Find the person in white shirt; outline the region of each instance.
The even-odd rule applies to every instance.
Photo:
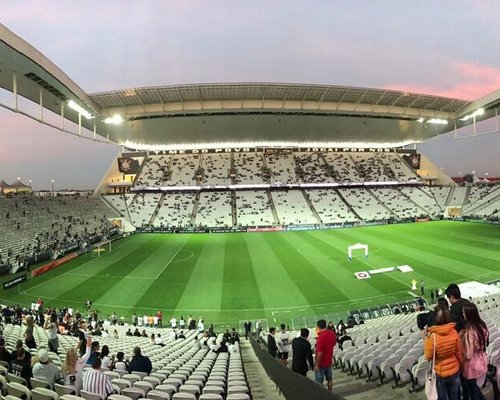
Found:
[[[281,331],[276,335],[276,342],[278,349],[278,354],[277,356],[281,363],[285,366],[288,364],[288,358],[290,349],[291,341],[290,333],[286,329],[285,324],[281,324],[280,327]]]
[[[182,315],[179,320],[179,327],[182,331],[183,330],[185,329],[185,321]]]
[[[204,320],[200,317],[198,324],[198,332],[200,333],[204,332],[205,329],[204,324]]]
[[[146,313],[143,317],[143,326],[146,327],[148,326],[148,317]]]
[[[163,340],[160,333],[158,333],[155,338],[155,344],[160,346],[164,346]]]
[[[43,349],[39,349],[38,356],[39,362],[35,363],[32,370],[33,376],[35,378],[47,382],[53,391],[55,382],[61,378],[61,374],[59,368],[55,364],[51,363],[48,354],[47,350]]]
[[[171,318],[170,323],[172,329],[176,329],[177,325],[177,321],[175,317],[175,316]]]

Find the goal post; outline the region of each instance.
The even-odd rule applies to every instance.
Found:
[[[107,252],[105,251],[111,252],[112,248],[112,241],[110,240],[105,240],[93,246],[91,250],[91,256],[100,258],[102,253]]]
[[[356,243],[356,244],[349,246],[348,247],[348,260],[351,261],[352,259],[353,250],[354,251],[359,250],[363,250],[365,259],[367,259],[369,254],[369,252],[368,245],[366,244]]]

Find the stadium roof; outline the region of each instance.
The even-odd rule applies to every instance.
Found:
[[[475,121],[460,119],[483,107],[486,111],[480,118],[487,118],[495,114],[500,103],[500,90],[473,102],[464,100],[392,90],[309,84],[269,83],[233,83],[195,84],[126,89],[100,93],[88,94],[40,52],[0,24],[0,87],[12,94],[12,102],[1,105],[15,112],[19,112],[61,130],[79,134],[87,128],[96,139],[101,137],[134,149],[157,149],[189,146],[194,147],[236,145],[280,145],[306,143],[315,143],[319,145],[386,146],[397,146],[426,139]],[[39,112],[34,115],[21,110],[22,97],[39,105]],[[105,123],[105,119],[119,114],[123,119],[123,123],[116,125]],[[64,124],[69,120],[77,125]],[[57,114],[44,113],[45,109]]]

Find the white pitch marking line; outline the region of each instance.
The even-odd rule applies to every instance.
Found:
[[[188,241],[185,241],[183,245],[182,245],[168,262],[162,269],[154,279],[158,279],[164,271],[172,262],[179,253],[184,247],[186,245]]]

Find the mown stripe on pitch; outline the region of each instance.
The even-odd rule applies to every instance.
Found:
[[[280,308],[285,308],[298,306],[302,306],[304,309],[311,310],[308,302],[294,282],[290,277],[278,257],[273,253],[269,244],[264,238],[264,234],[249,234],[243,236],[247,245],[254,270],[256,280],[260,295],[266,309],[274,310],[270,312],[275,312]]]
[[[144,291],[143,295],[135,304],[136,307],[150,307],[154,310],[161,309],[175,309],[186,288],[186,285],[189,280],[201,253],[201,249],[210,236],[207,235],[187,235],[188,240],[183,246],[183,250],[193,253],[193,257],[184,260],[182,256],[176,255],[179,261],[171,263],[155,281]],[[171,261],[176,261],[175,258]]]
[[[116,279],[106,279],[105,275],[116,276],[125,276],[124,271],[131,270],[138,266],[146,255],[151,253],[161,246],[161,242],[156,237],[151,237],[144,243],[139,246],[136,250],[124,255],[112,264],[104,266],[99,272],[100,277],[92,276],[87,277],[83,276],[72,276],[69,274],[62,278],[69,284],[63,286],[62,282],[54,282],[57,284],[51,286],[48,296],[57,297],[61,298],[61,303],[65,303],[65,299],[72,299],[72,301],[79,301],[83,302],[87,299],[93,300],[100,297],[116,284]],[[84,271],[81,267],[78,272]],[[78,281],[76,285],[71,284]],[[59,291],[62,287],[63,291]]]
[[[220,308],[222,293],[223,272],[225,260],[225,234],[219,234],[209,236],[203,247],[199,249],[200,254],[188,281],[186,283],[185,289],[176,306],[177,309],[216,309]]]
[[[237,308],[246,309],[260,309],[264,308],[257,284],[253,264],[249,254],[249,250],[243,237],[240,233],[226,236],[224,275],[222,289],[221,310]]]
[[[265,239],[269,244],[271,249],[278,258],[291,278],[310,304],[316,304],[325,302],[325,299],[331,299],[336,288],[330,282],[327,277],[316,268],[315,265],[297,251],[297,248],[290,244],[285,238],[286,233],[264,234]]]

